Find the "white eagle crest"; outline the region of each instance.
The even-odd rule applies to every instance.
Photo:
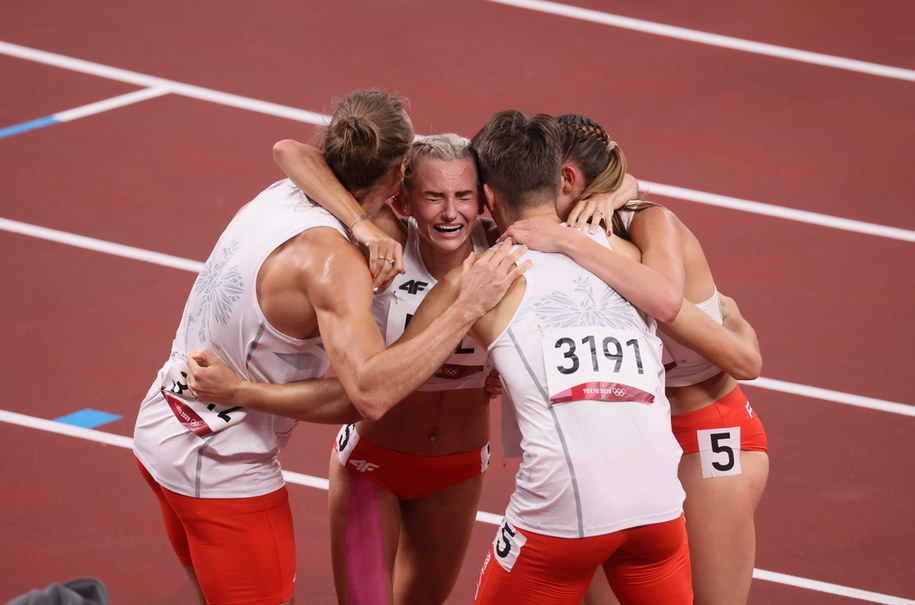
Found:
[[[540,319],[542,327],[601,326],[623,328],[631,326],[633,318],[633,307],[611,287],[605,287],[598,300],[594,299],[592,281],[585,277],[575,278],[575,288],[570,295],[555,289],[534,303],[534,311]]]
[[[230,245],[221,250],[222,260],[217,260],[215,255],[210,258],[196,280],[193,290],[200,297],[201,303],[199,311],[192,317],[192,321],[200,320],[199,335],[201,342],[209,340],[209,323],[211,319],[223,325],[227,324],[231,315],[234,304],[240,297],[244,291],[244,283],[237,266],[226,267],[240,244],[234,240]]]

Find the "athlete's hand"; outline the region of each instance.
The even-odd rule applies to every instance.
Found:
[[[524,244],[530,249],[545,252],[563,252],[561,243],[572,235],[569,228],[543,217],[530,217],[515,222],[502,234],[500,241],[510,237],[514,242]]]
[[[361,220],[354,224],[352,230],[353,238],[367,249],[369,267],[373,280],[373,291],[380,292],[395,276],[403,271],[403,253],[401,244],[389,236],[379,227],[370,220]]]
[[[614,210],[612,194],[597,194],[587,199],[578,202],[571,208],[566,222],[571,226],[580,230],[588,229],[592,233],[596,232],[601,222],[608,233],[612,232],[611,223]]]
[[[519,265],[515,264],[528,248],[523,245],[512,250],[513,243],[510,237],[478,255],[471,253],[463,263],[460,281],[460,291],[458,298],[470,303],[472,307],[480,317],[499,303],[511,284],[531,266],[530,259]]]
[[[596,232],[597,225],[602,221],[608,234],[612,232],[612,218],[615,211],[625,206],[627,202],[638,197],[638,182],[632,175],[626,174],[623,178],[621,185],[614,191],[607,193],[598,193],[573,205],[565,222],[583,231],[590,222],[589,228],[591,233]]]
[[[736,302],[733,298],[728,297],[719,291],[718,293],[719,299],[719,307],[722,315],[723,325],[726,327],[744,319],[740,312]]]
[[[191,392],[199,401],[228,406],[235,404],[237,388],[245,382],[232,369],[227,366],[215,355],[207,350],[202,351],[192,351],[188,361],[189,374],[188,381]]]
[[[485,380],[483,388],[489,399],[493,399],[501,395],[502,391],[502,385],[499,373],[494,368]]]

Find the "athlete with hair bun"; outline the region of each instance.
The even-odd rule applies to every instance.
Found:
[[[345,225],[310,200],[287,179],[266,189],[236,215],[224,231],[189,295],[169,356],[140,406],[134,434],[134,449],[141,471],[159,501],[169,540],[200,592],[200,602],[255,605],[287,603],[293,599],[296,564],[291,514],[278,457],[297,420],[339,423],[361,417],[378,418],[433,373],[461,341],[469,325],[492,306],[523,269],[511,268],[517,256],[502,245],[462,264],[460,301],[417,337],[388,349],[370,313],[372,282],[364,257],[348,236],[359,221]],[[379,91],[357,91],[340,102],[326,133],[323,153],[355,198],[365,203],[389,197],[401,183],[403,158],[413,141],[413,128],[400,99]],[[259,411],[251,390],[237,389],[230,401],[210,401],[190,383],[187,366],[192,350],[211,349],[189,361],[195,366],[220,360],[244,378],[279,383],[302,381],[305,404],[290,419]],[[321,380],[332,363],[338,378]]]
[[[470,537],[489,459],[489,397],[484,388],[490,372],[485,366],[486,351],[476,342],[466,337],[439,369],[414,392],[380,418],[367,418],[341,428],[331,457],[329,480],[333,566],[338,599],[342,603],[444,603],[455,584]],[[497,237],[493,220],[480,217],[482,206],[475,163],[467,139],[454,134],[427,136],[415,142],[407,155],[403,182],[394,202],[403,220],[384,204],[363,208],[374,216],[374,221],[403,248],[403,272],[382,284],[372,303],[372,312],[389,346],[397,341],[428,292],[451,271],[459,268],[469,255],[483,253]],[[317,149],[287,140],[275,159],[301,190],[341,217],[355,203],[350,194],[336,181]],[[216,366],[194,369],[194,382],[218,399],[235,379]],[[282,385],[266,390],[258,406],[267,410],[283,398],[293,398],[298,385]]]

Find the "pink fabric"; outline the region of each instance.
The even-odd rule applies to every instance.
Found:
[[[355,605],[388,605],[388,589],[385,568],[382,519],[378,488],[374,483],[355,475],[347,473],[349,484],[348,518],[345,541],[347,586],[349,602]]]

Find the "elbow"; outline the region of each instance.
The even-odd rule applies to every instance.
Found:
[[[291,139],[285,139],[277,142],[273,145],[273,157],[276,163],[282,165],[284,159],[289,157],[289,155],[293,153],[296,142]]]
[[[384,414],[384,410],[379,409],[375,406],[368,406],[364,407],[356,407],[359,414],[363,419],[374,422],[380,420]]]
[[[673,322],[679,314],[683,303],[683,296],[672,293],[658,300],[656,311],[653,315],[658,321],[668,324]]]
[[[754,380],[761,375],[762,365],[762,357],[758,352],[747,356],[735,369],[735,372],[731,375],[738,380]]]
[[[356,410],[363,419],[370,421],[376,421],[381,419],[385,414],[397,401],[388,401],[385,397],[368,393],[360,393],[357,395],[351,395],[350,400]]]

